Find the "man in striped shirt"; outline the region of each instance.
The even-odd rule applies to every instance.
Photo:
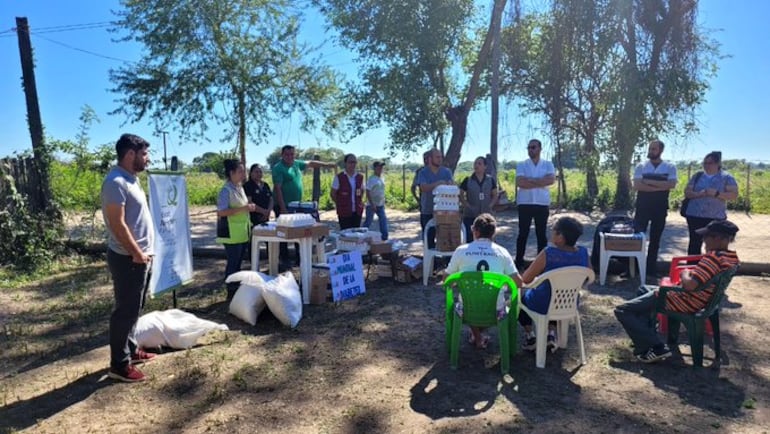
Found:
[[[703,236],[707,252],[694,268],[684,270],[681,274],[681,285],[686,292],[666,293],[666,309],[672,311],[694,313],[704,308],[713,294],[713,286],[699,291],[693,291],[719,273],[738,265],[739,261],[735,251],[728,250],[729,243],[733,241],[739,228],[728,220],[715,220],[697,231]],[[654,286],[650,291],[615,308],[615,315],[626,331],[634,344],[636,358],[642,362],[649,363],[664,359],[671,355],[669,348],[661,341],[656,332],[654,323],[651,319],[654,312],[658,290]]]

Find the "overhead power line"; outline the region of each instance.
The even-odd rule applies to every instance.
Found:
[[[64,25],[35,28],[30,28],[30,35],[36,35],[50,33],[54,33],[75,31],[90,30],[109,27],[115,24],[115,22],[107,21],[102,22],[97,22],[78,24]],[[0,31],[0,37],[9,37],[16,33],[17,29],[15,27],[8,30]]]
[[[98,57],[121,62],[132,63],[136,62],[129,60],[106,55],[105,55],[73,46],[65,43],[54,40],[50,38],[46,37],[33,33],[32,35],[38,38],[46,40],[50,42],[64,47],[70,49],[81,52]]]

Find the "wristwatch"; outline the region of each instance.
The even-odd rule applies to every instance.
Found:
[[[721,193],[717,190],[714,195],[715,198],[719,196],[720,194]]]

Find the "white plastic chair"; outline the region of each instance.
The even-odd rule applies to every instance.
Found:
[[[436,257],[450,257],[455,251],[441,251],[434,249],[428,249],[428,237],[429,229],[436,226],[434,219],[430,219],[426,225],[423,234],[423,282],[424,286],[428,285],[429,276],[432,275],[434,259]],[[464,225],[460,223],[460,234],[461,232],[460,243],[462,244],[466,244],[466,237]]]
[[[632,239],[637,236],[641,235],[641,249],[637,250],[611,250],[606,248],[606,233],[600,232],[600,277],[599,281],[600,285],[605,285],[607,273],[610,257],[629,257],[629,271],[630,277],[634,277],[635,268],[634,259],[638,264],[640,275],[641,283],[644,284],[646,280],[646,260],[648,248],[646,233],[630,234],[626,236],[622,234],[611,234],[613,238],[624,237]]]
[[[551,297],[548,310],[546,315],[535,312],[526,307],[521,301],[523,290],[519,292],[520,298],[519,306],[532,318],[536,334],[536,365],[539,369],[545,367],[548,321],[557,321],[557,345],[561,348],[566,348],[568,343],[569,321],[574,319],[577,337],[581,355],[581,364],[586,364],[586,358],[582,330],[578,308],[579,290],[595,280],[595,274],[591,268],[580,266],[568,266],[549,271],[539,276],[532,282],[527,284],[527,288],[534,288],[547,280],[551,283]]]

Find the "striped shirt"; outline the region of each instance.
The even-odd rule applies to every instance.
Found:
[[[739,264],[738,258],[735,251],[711,251],[704,255],[694,268],[691,270],[692,278],[701,284],[705,283],[717,274],[721,272],[729,269]],[[679,292],[668,292],[666,295],[666,309],[675,312],[695,313],[705,308],[712,296],[714,291],[713,285],[702,290]]]

